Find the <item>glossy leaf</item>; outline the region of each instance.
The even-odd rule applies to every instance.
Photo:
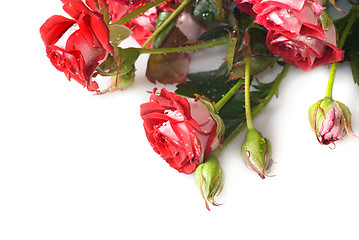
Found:
[[[189,80],[185,83],[179,84],[175,87],[177,87],[176,93],[186,96],[190,97],[194,97],[196,94],[207,97],[210,101],[215,102],[219,101],[229,90],[229,89],[235,85],[235,81],[228,82],[228,78],[224,75],[216,77],[217,70],[212,70],[212,71],[189,74],[187,76]]]
[[[259,25],[255,24],[253,24],[247,30],[250,36],[250,44],[253,57],[254,56],[273,56],[273,54],[269,51],[267,47],[266,42],[267,31],[260,27],[256,27]]]

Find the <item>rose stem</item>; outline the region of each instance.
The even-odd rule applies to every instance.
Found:
[[[339,49],[342,49],[343,46],[349,33],[351,28],[355,21],[357,17],[358,5],[352,9],[351,10],[349,14],[349,18],[345,27],[343,30],[338,46]],[[333,62],[335,63],[332,63],[326,90],[325,94],[325,98],[332,98],[332,94],[334,81],[338,62]]]
[[[172,53],[190,51],[196,50],[213,47],[220,45],[223,45],[227,43],[228,41],[228,39],[221,39],[219,40],[213,41],[209,41],[201,44],[184,46],[171,48],[157,48],[153,49],[141,48],[136,48],[139,52],[141,54],[157,54]]]
[[[147,47],[158,34],[174,19],[178,16],[187,5],[193,1],[191,0],[184,0],[176,10],[160,25],[146,41],[143,45],[142,48],[147,48]]]
[[[141,14],[145,12],[151,8],[157,5],[166,1],[167,0],[154,0],[143,6],[137,9],[126,15],[117,21],[111,24],[121,25],[125,24],[125,23]]]
[[[259,104],[255,107],[252,110],[251,114],[253,118],[257,116],[265,107],[272,98],[277,91],[280,84],[282,80],[286,75],[287,74],[290,67],[290,65],[286,63],[282,70],[277,76],[274,84],[267,96],[266,95],[265,101]],[[237,136],[240,132],[246,128],[247,124],[248,123],[244,122],[230,134],[223,142],[221,146],[211,153],[215,156],[218,157],[219,153]]]
[[[246,58],[245,56],[245,111],[247,126],[248,129],[255,129],[252,119],[251,109],[250,102],[250,79],[251,61],[251,56],[247,56]]]
[[[242,79],[240,79],[218,102],[214,105],[215,112],[217,113],[228,101],[237,91],[243,84],[244,80]]]

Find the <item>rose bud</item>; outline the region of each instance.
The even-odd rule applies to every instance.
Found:
[[[261,133],[255,129],[249,129],[246,134],[244,143],[242,145],[241,152],[242,150],[242,155],[245,161],[246,165],[252,169],[263,179],[267,176],[274,161],[271,158],[272,151],[271,148],[271,144],[268,139],[263,137]]]
[[[158,95],[156,92],[156,87],[151,94],[150,101],[141,105],[141,116],[144,121],[144,127],[147,138],[156,153],[158,153],[170,166],[183,173],[190,174],[197,168],[212,151],[218,147],[223,137],[224,131],[224,125],[220,117],[214,113],[214,109],[211,103],[204,99],[196,99],[179,96],[163,88]]]
[[[200,190],[203,197],[205,201],[206,207],[209,210],[208,202],[217,207],[219,204],[215,202],[214,197],[220,194],[223,188],[224,182],[224,176],[223,171],[218,160],[215,156],[212,155],[207,158],[205,162],[198,166],[195,172],[195,182],[197,186]]]
[[[355,135],[351,127],[351,113],[348,107],[341,103],[330,98],[325,98],[320,100],[310,107],[308,114],[309,119],[311,126],[315,133],[319,143],[326,145],[333,143],[338,140],[342,140],[344,136],[348,133]]]

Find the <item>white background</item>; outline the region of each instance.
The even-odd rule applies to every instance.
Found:
[[[68,82],[64,74],[55,70],[46,56],[44,46],[40,38],[39,27],[50,15],[62,13],[60,0],[2,2],[1,26],[2,30],[1,44],[0,143],[0,239],[74,240],[107,239],[289,239],[358,239],[358,171],[359,167],[358,154],[359,140],[351,136],[337,143],[335,150],[319,145],[307,121],[307,110],[315,102],[323,97],[329,73],[327,65],[320,67],[308,73],[292,68],[280,87],[278,99],[273,99],[264,111],[254,121],[256,127],[272,141],[274,165],[273,172],[276,176],[264,180],[245,166],[240,154],[240,149],[244,136],[244,131],[220,154],[220,161],[226,176],[225,189],[217,200],[225,204],[208,211],[191,175],[180,174],[154,153],[145,137],[139,112],[139,105],[148,100],[148,92],[155,86],[144,77],[146,56],[141,57],[137,64],[137,74],[135,84],[127,90],[101,96],[94,96],[74,81]],[[354,84],[347,64],[342,64],[338,68],[333,97],[350,107],[353,115],[353,130],[359,133],[359,87]],[[207,53],[199,53],[193,56],[192,72],[217,68],[223,55],[223,47],[213,50],[219,57],[209,59]],[[271,79],[276,74],[272,72],[259,77]],[[137,46],[131,40],[128,45]],[[175,86],[167,86],[172,91]]]

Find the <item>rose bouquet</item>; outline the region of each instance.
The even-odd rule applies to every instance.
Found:
[[[195,181],[209,209],[208,202],[217,205],[214,199],[221,191],[224,185],[224,174],[219,161],[219,153],[242,131],[247,129],[245,139],[241,147],[243,161],[263,179],[271,175],[270,171],[273,163],[271,143],[254,125],[252,119],[261,112],[276,93],[280,84],[291,66],[302,69],[304,73],[322,65],[331,65],[331,70],[324,98],[310,107],[308,115],[310,124],[320,144],[333,146],[347,134],[355,135],[351,127],[351,114],[349,108],[332,97],[334,79],[338,63],[344,61],[350,62],[355,84],[359,84],[359,24],[359,5],[351,0],[349,12],[344,12],[344,17],[333,20],[327,9],[331,7],[337,8],[335,1],[309,0],[239,0],[231,1],[209,0],[153,0],[61,0],[67,16],[53,15],[40,28],[40,34],[46,48],[46,53],[52,65],[69,79],[73,79],[95,94],[103,94],[128,88],[134,82],[136,71],[135,64],[140,54],[149,54],[146,70],[147,79],[153,83],[176,84],[176,92],[156,88],[151,91],[149,101],[140,105],[140,116],[143,120],[144,131],[151,147],[173,168],[184,174],[194,174]],[[191,58],[198,50],[226,45],[225,58],[218,69],[205,72],[189,73]],[[252,81],[257,74],[271,70],[275,65],[282,69],[275,79],[267,83]],[[129,37],[134,38],[141,47],[122,47],[122,42]]]

